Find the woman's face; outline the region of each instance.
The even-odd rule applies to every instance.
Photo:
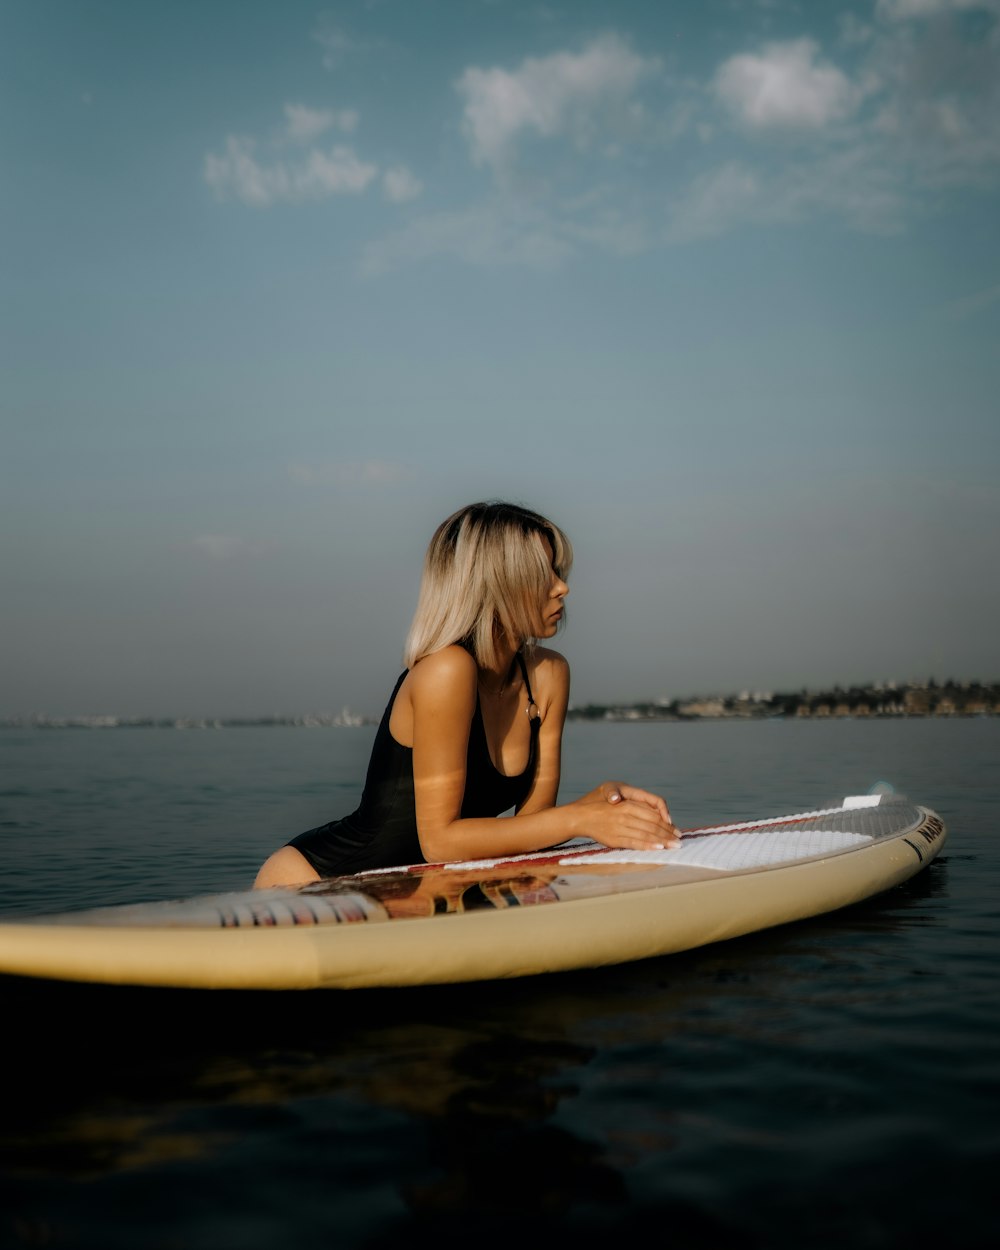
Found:
[[[554,566],[554,554],[551,542],[544,536],[540,536],[540,541],[546,554],[551,570],[551,579],[540,608],[541,626],[538,637],[545,638],[554,637],[563,616],[563,600],[570,590],[567,584],[557,573]]]

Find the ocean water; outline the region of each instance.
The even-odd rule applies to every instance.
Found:
[[[590,972],[432,989],[234,994],[59,985],[0,977],[6,1095],[0,1110],[0,1246],[137,1250],[387,1247],[418,1237],[491,1247],[561,1238],[576,1246],[605,1246],[610,1238],[652,1237],[674,1247],[885,1248],[939,1240],[961,1250],[995,1245],[1000,1235],[994,1180],[1000,1157],[1000,719],[568,725],[563,799],[613,776],[662,791],[682,827],[818,807],[883,782],[938,811],[950,829],[943,855],[907,884],[845,911],[675,956]],[[13,916],[246,887],[266,854],[289,835],[354,807],[373,729],[241,728],[213,730],[0,730],[0,915]]]

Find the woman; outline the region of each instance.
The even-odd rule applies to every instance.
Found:
[[[468,505],[440,524],[427,550],[418,604],[406,643],[405,664],[376,734],[360,808],[348,817],[303,833],[270,856],[257,874],[256,887],[303,884],[326,877],[397,865],[499,856],[545,849],[580,834],[616,848],[657,849],[679,844],[664,799],[623,783],[606,782],[582,798],[557,807],[561,745],[569,692],[569,668],[563,657],[535,640],[553,638],[562,622],[572,550],[567,537],[547,519],[516,504],[493,502]]]

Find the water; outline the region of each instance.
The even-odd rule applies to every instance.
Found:
[[[0,1116],[0,1245],[134,1250],[383,1247],[416,1237],[467,1239],[480,1248],[560,1238],[583,1247],[638,1235],[701,1250],[738,1238],[743,1248],[896,1247],[937,1239],[968,1250],[995,1244],[1000,1230],[992,1186],[1000,1156],[1000,996],[997,992],[1000,720],[568,725],[564,799],[611,775],[664,791],[679,824],[700,824],[820,806],[883,781],[940,812],[951,833],[942,857],[905,885],[844,912],[681,955],[593,972],[426,990],[219,994],[1,981],[7,1095]],[[354,806],[372,735],[368,729],[237,728],[222,730],[2,730],[0,914],[17,915],[248,886],[260,860],[286,836]]]

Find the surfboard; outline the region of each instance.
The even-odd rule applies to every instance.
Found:
[[[843,908],[900,884],[927,866],[940,851],[948,833],[935,811],[896,796],[849,796],[838,805],[788,815],[688,829],[675,850],[635,852],[613,850],[580,838],[540,852],[484,860],[412,865],[323,880],[304,887],[248,891],[77,911],[0,923],[0,974],[108,984],[226,989],[296,989],[406,986],[508,978],[595,967],[675,953]]]

